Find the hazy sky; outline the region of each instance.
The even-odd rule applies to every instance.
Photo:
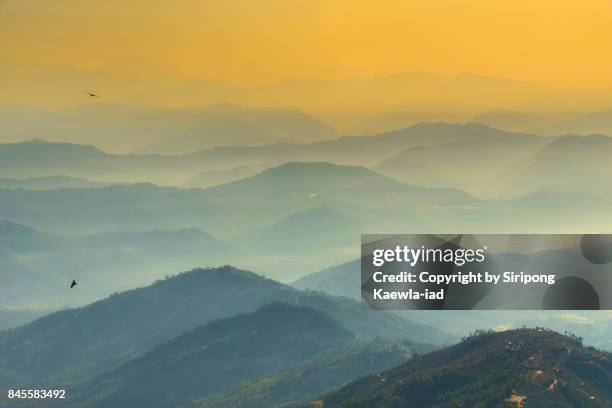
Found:
[[[608,51],[612,36],[612,0],[535,0],[523,1],[471,0],[131,0],[0,0],[0,60],[44,67],[55,65],[116,72],[155,74],[184,79],[213,79],[260,84],[300,78],[344,78],[352,76],[378,76],[410,71],[418,71],[452,75],[469,72],[554,86],[603,88],[612,86],[612,53]]]

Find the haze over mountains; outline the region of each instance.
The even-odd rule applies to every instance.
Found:
[[[230,104],[220,104],[199,108],[168,109],[128,106],[104,103],[96,103],[51,110],[27,108],[16,106],[0,107],[0,132],[3,140],[21,140],[35,137],[52,141],[94,145],[115,152],[128,152],[134,150],[145,153],[180,154],[222,145],[259,145],[280,142],[302,142],[328,139],[338,136],[334,130],[320,121],[293,108],[253,108]]]
[[[47,310],[84,304],[117,291],[148,283],[177,270],[184,270],[197,265],[218,265],[240,256],[240,250],[196,228],[172,230],[127,231],[74,235],[41,232],[25,226],[6,221],[0,221],[0,262],[4,268],[0,292],[2,296],[1,307],[6,309]],[[67,282],[74,280],[82,284],[80,290],[63,293]]]
[[[15,256],[14,251],[2,250],[2,262],[18,271],[17,286],[28,285],[40,275],[36,290],[24,302],[39,309],[83,302],[190,267],[235,264],[287,282],[358,256],[357,236],[364,231],[409,232],[606,232],[611,204],[608,186],[612,169],[607,163],[612,147],[611,137],[600,135],[547,138],[536,135],[501,131],[481,125],[419,124],[406,129],[373,136],[347,137],[311,143],[215,148],[184,155],[111,155],[91,146],[34,141],[0,146],[0,162],[5,188],[0,189],[0,218],[49,234],[56,243],[48,249],[35,248],[26,255]],[[112,277],[124,270],[129,277],[116,284],[107,284],[108,280],[96,280],[97,295],[82,288],[80,298],[58,304],[56,299],[39,297],[67,278],[93,276],[108,269]],[[203,170],[209,172],[203,186],[214,185],[205,189],[162,187],[152,184],[114,184],[135,179],[154,181],[175,179],[179,186]],[[94,234],[110,234],[111,248],[82,237]],[[145,243],[173,239],[184,244],[161,247]],[[63,239],[62,235],[80,235],[85,245]],[[104,263],[104,256],[111,256],[117,263]],[[90,244],[100,250],[98,254],[85,248]],[[15,304],[9,295],[4,304]],[[132,234],[139,239],[125,240]]]
[[[607,191],[596,187],[606,182],[612,172],[606,161],[612,138],[603,135],[543,137],[534,134],[503,131],[477,124],[458,125],[437,123],[416,125],[405,129],[376,135],[357,137],[344,137],[312,143],[278,143],[259,146],[235,146],[217,147],[181,155],[156,155],[110,154],[91,146],[51,143],[35,140],[21,143],[0,145],[0,168],[5,178],[38,178],[59,175],[84,178],[106,183],[129,182],[151,182],[168,185],[206,187],[227,183],[288,162],[326,162],[348,165],[368,166],[383,174],[407,183],[429,187],[453,187],[481,197],[508,197],[546,189],[602,195]],[[7,181],[4,185],[11,186],[19,183]]]
[[[338,297],[332,297],[317,293],[300,291],[249,272],[224,267],[215,269],[196,270],[160,281],[150,286],[121,293],[78,309],[68,309],[48,315],[22,327],[0,333],[0,347],[3,357],[0,362],[3,374],[0,385],[7,386],[17,380],[24,384],[33,384],[74,382],[113,368],[195,327],[213,320],[251,311],[273,301],[282,301],[319,310],[329,314],[343,327],[363,339],[372,339],[376,337],[407,339],[415,341],[444,342],[450,339],[443,331],[390,314],[382,320],[379,312],[363,310],[357,302]],[[345,340],[351,337],[343,334]]]
[[[167,407],[221,392],[248,379],[287,369],[305,361],[326,349],[346,347],[354,341],[354,334],[342,327],[325,313],[307,307],[290,305],[285,303],[270,303],[255,311],[212,322],[188,332],[109,372],[94,378],[79,392],[88,400],[94,400],[97,407],[144,404],[151,407]],[[174,392],[168,393],[170,387]]]
[[[0,335],[0,386],[69,386],[74,407],[133,405],[153,382],[158,393],[151,393],[150,406],[263,407],[287,403],[300,404],[364,376],[402,364],[414,353],[452,342],[472,329],[540,325],[581,334],[589,345],[610,350],[610,314],[444,313],[386,313],[363,310],[359,304],[359,237],[362,232],[408,233],[516,233],[607,232],[612,202],[610,192],[612,138],[605,135],[546,136],[515,130],[502,130],[479,124],[423,123],[386,133],[341,137],[316,119],[291,109],[256,109],[225,105],[197,110],[156,110],[103,106],[59,114],[96,118],[106,111],[119,140],[126,135],[165,136],[125,153],[110,153],[93,145],[35,140],[0,145],[0,284],[0,328],[13,327]],[[486,393],[496,400],[501,394],[499,383],[486,384]],[[64,135],[74,135],[93,124],[83,120]],[[160,278],[197,267],[205,267],[140,288]],[[459,378],[480,380],[461,365]],[[91,133],[93,142],[105,139],[104,129]],[[216,267],[229,264],[262,274],[267,278],[230,267]],[[468,392],[458,391],[453,398],[469,400]],[[74,279],[79,283],[75,290],[66,286]],[[50,309],[58,311],[32,321]],[[538,399],[538,388],[526,389]],[[249,143],[250,136],[263,143]],[[294,288],[278,282],[293,282]]]
[[[600,296],[612,256],[591,256],[610,248],[589,234],[608,234],[612,228],[612,58],[605,40],[612,37],[610,1],[539,2],[348,0],[318,1],[214,1],[78,0],[0,0],[0,407],[159,408],[406,408],[607,408],[612,406],[612,311],[523,311],[549,304],[564,308],[574,296],[554,298],[560,286],[532,285],[516,294],[499,287],[453,289],[448,306],[516,307],[515,311],[388,311],[367,309],[360,299],[361,234],[549,234],[551,243],[530,242],[522,249],[504,239],[502,254],[483,248],[504,269],[536,269],[587,281],[584,307],[609,307],[612,299]],[[574,233],[582,245],[560,254],[570,240],[560,233]],[[50,390],[66,390],[66,399],[38,398]],[[459,300],[454,294],[468,292],[477,296]]]
[[[547,125],[561,125],[565,120],[608,109],[612,101],[612,93],[607,89],[598,90],[558,88],[473,74],[447,76],[423,72],[409,72],[393,75],[375,77],[355,76],[338,80],[315,79],[292,80],[263,85],[235,84],[209,80],[187,81],[174,80],[162,77],[135,77],[125,73],[118,75],[105,72],[91,72],[64,67],[44,71],[27,65],[14,70],[9,61],[0,62],[0,70],[5,64],[5,73],[0,84],[4,90],[0,103],[14,105],[4,109],[11,117],[32,118],[31,114],[40,115],[35,108],[16,108],[15,105],[58,106],[74,106],[83,102],[82,89],[98,89],[103,96],[103,102],[135,106],[151,106],[181,108],[222,104],[227,102],[254,107],[291,106],[320,118],[344,134],[360,134],[384,132],[426,121],[468,121],[476,116],[497,110],[505,110],[554,118],[543,122]],[[152,117],[147,127],[151,133],[159,135],[164,123]],[[529,120],[521,120],[525,125],[514,130],[526,131],[531,124]],[[131,113],[135,119],[144,112],[140,107]],[[127,146],[119,139],[114,139],[116,146]],[[23,125],[4,129],[23,129]],[[559,133],[571,131],[568,127]],[[228,130],[241,128],[229,126]]]

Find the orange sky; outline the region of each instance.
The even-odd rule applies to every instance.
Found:
[[[517,1],[476,0],[116,0],[0,0],[0,59],[43,66],[60,65],[141,74],[157,74],[186,79],[219,79],[231,82],[266,83],[299,78],[338,78],[385,75],[408,71],[420,71],[451,75],[470,72],[555,86],[603,88],[612,87],[612,52],[608,51],[612,38],[612,0],[539,0]]]

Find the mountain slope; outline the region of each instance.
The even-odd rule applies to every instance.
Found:
[[[97,407],[136,406],[160,407],[175,406],[191,400],[220,392],[247,379],[288,368],[305,360],[328,348],[339,347],[352,341],[355,335],[340,326],[325,313],[306,307],[276,302],[262,307],[254,312],[214,321],[186,333],[111,371],[94,378],[81,388],[78,393]]]
[[[0,331],[2,331],[29,323],[35,319],[40,317],[46,313],[38,311],[24,311],[0,310]]]
[[[324,249],[331,250],[338,247],[352,245],[354,246],[361,232],[359,223],[352,219],[327,206],[322,206],[315,209],[293,214],[268,228],[245,236],[240,241],[245,247],[254,248],[263,253],[303,254]]]
[[[425,408],[430,407],[515,407],[524,401],[524,406],[552,407],[609,407],[612,403],[612,366],[610,354],[583,347],[579,339],[539,329],[523,329],[505,332],[477,334],[457,345],[416,358],[392,370],[363,378],[335,392],[322,396],[320,401],[312,405],[326,408],[341,407],[363,408],[376,406]]]
[[[96,374],[115,367],[178,335],[184,331],[212,320],[254,310],[267,303],[278,300],[287,301],[314,308],[330,314],[344,327],[363,338],[384,337],[405,337],[416,341],[443,342],[448,339],[441,331],[421,325],[414,325],[408,320],[381,312],[364,310],[357,302],[297,290],[254,274],[228,267],[214,269],[197,270],[158,282],[150,286],[121,293],[82,308],[62,311],[41,318],[27,325],[0,334],[0,367],[11,372],[19,373],[33,382],[61,378],[73,379]]]
[[[297,402],[306,402],[326,391],[343,386],[362,376],[395,367],[410,358],[416,352],[431,351],[428,347],[407,342],[392,342],[380,340],[369,342],[355,342],[343,345],[339,348],[329,349],[300,365],[246,382],[223,393],[194,402],[194,407],[205,408],[264,408],[295,404]]]
[[[66,287],[66,280],[62,274],[51,270],[44,265],[37,264],[37,254],[44,253],[52,253],[57,250],[61,240],[59,236],[41,232],[26,226],[9,221],[0,220],[0,290],[0,309],[41,310],[51,310],[49,299]]]
[[[361,267],[361,262],[359,259],[351,261],[304,276],[291,283],[291,285],[299,289],[306,290],[320,291],[328,294],[347,297],[357,300],[361,300],[361,277],[360,273]]]

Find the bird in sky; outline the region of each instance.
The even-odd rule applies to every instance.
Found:
[[[77,283],[76,280],[73,280],[70,286],[71,289],[75,287],[76,285],[77,287]]]
[[[98,95],[92,92],[88,91],[84,91],[84,93],[85,93],[91,97],[93,98],[97,98],[101,99],[102,98]]]

